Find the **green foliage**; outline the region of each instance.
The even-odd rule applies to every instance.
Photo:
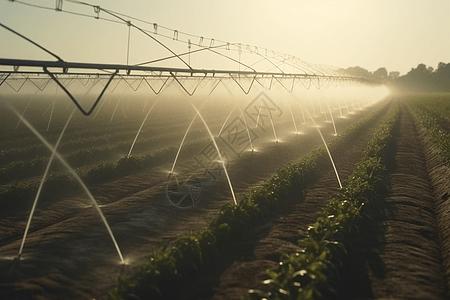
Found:
[[[152,153],[140,156],[123,157],[116,161],[109,162],[99,161],[93,166],[77,168],[76,171],[80,178],[88,185],[104,183],[137,172],[171,161],[175,155],[178,147],[171,147],[156,151]],[[45,182],[44,187],[47,197],[52,197],[70,193],[81,189],[79,183],[71,178],[65,173],[51,173]],[[3,175],[10,180],[9,176],[22,178],[31,176],[29,174],[37,175],[42,174],[49,159],[38,158],[33,160],[16,162],[6,169],[0,170],[0,182]],[[14,199],[19,200],[30,199],[38,188],[39,183],[27,183],[14,181],[5,187],[7,188],[0,189],[0,203],[9,199]],[[205,142],[201,140],[183,146],[185,155],[194,155],[199,146]]]
[[[392,82],[394,87],[406,89],[407,91],[426,92],[450,92],[450,63],[446,63],[440,62],[437,69],[433,71],[433,67],[429,66],[428,67],[424,64],[419,64],[416,68],[412,68],[407,74],[398,78]]]
[[[104,142],[106,146],[95,139],[91,138],[82,138],[67,142],[60,146],[58,150],[61,154],[62,148],[66,148],[64,158],[73,168],[79,168],[83,166],[94,165],[101,161],[114,159],[121,154],[128,152],[132,141],[120,141],[116,142],[110,141],[111,135],[104,135],[99,140]],[[34,144],[26,149],[15,149],[8,151],[0,151],[0,162],[12,161],[0,169],[0,184],[4,184],[16,180],[21,180],[42,174],[48,162],[49,150],[43,145],[38,145]],[[176,153],[177,147],[157,150],[150,154],[138,156],[144,164],[136,164],[134,159],[123,164],[119,161],[120,164],[118,172],[130,173],[141,170],[144,166],[153,166],[167,161],[167,157]],[[140,139],[138,144],[141,149],[153,145],[157,142],[166,140],[172,138],[176,134],[169,134],[164,136],[154,137],[146,139]],[[188,156],[200,143],[204,143],[204,139],[185,145],[182,152]],[[51,171],[56,172],[61,171],[65,171],[56,158],[52,165]],[[113,135],[113,137],[122,136],[124,132]],[[86,148],[85,146],[88,141],[92,147]],[[194,136],[199,134],[194,131]],[[130,132],[125,132],[130,136]],[[106,177],[111,177],[106,174]]]
[[[31,199],[37,190],[37,186],[32,185],[24,182],[14,182],[10,185],[1,190],[1,197],[2,201],[0,201],[1,206],[8,205],[12,202],[18,202],[24,199]]]
[[[422,95],[417,95],[408,100],[407,103],[417,120],[425,127],[429,134],[430,139],[437,149],[441,157],[450,165],[450,107],[450,94],[424,94]]]
[[[48,158],[36,158],[29,160],[12,162],[6,165],[4,168],[0,169],[0,184],[9,182],[9,181],[22,179],[37,175],[43,173],[48,162]]]
[[[59,195],[60,194],[69,193],[75,189],[77,183],[75,181],[71,176],[65,173],[61,173],[63,174],[50,174],[46,180],[45,182],[44,189],[44,193],[50,194],[53,196]]]
[[[148,295],[157,290],[160,296],[172,293],[180,282],[181,278],[189,278],[205,263],[206,258],[217,257],[221,250],[231,243],[245,237],[249,230],[264,218],[274,213],[281,202],[294,195],[299,195],[318,175],[322,166],[328,163],[325,146],[314,149],[306,156],[280,169],[260,186],[239,197],[237,205],[229,203],[222,206],[217,216],[210,224],[208,228],[201,230],[197,233],[181,237],[175,241],[171,247],[166,246],[155,249],[147,262],[140,266],[138,271],[132,276],[126,277],[119,277],[116,287],[110,291],[110,299],[123,299],[129,295],[136,295],[143,299],[152,298]],[[267,270],[270,277],[266,284],[276,287],[276,291],[270,293],[270,299],[291,299],[289,295],[296,295],[297,299],[307,299],[321,295],[320,289],[327,281],[326,275],[332,265],[330,260],[332,256],[337,257],[340,252],[345,251],[343,244],[337,241],[324,239],[317,242],[311,238],[314,243],[307,247],[304,241],[299,242],[299,246],[309,249],[313,246],[314,252],[305,253],[283,254],[280,269],[285,271]],[[384,111],[380,111],[350,127],[330,143],[330,150],[339,149],[358,137],[358,133],[362,132],[374,118]],[[340,225],[348,221],[342,217],[334,219],[327,216],[325,222],[316,226],[317,235],[327,230],[332,231],[338,230]],[[256,299],[262,299],[258,295],[266,295],[259,291],[254,291],[250,295]],[[350,214],[354,211],[344,204],[342,210]],[[307,262],[304,268],[299,268]],[[291,261],[297,264],[292,266]]]
[[[384,160],[387,147],[392,141],[392,131],[398,119],[398,106],[385,117],[382,123],[378,126],[373,138],[369,143],[362,160],[357,164],[351,176],[343,183],[343,187],[331,197],[331,202],[318,214],[315,222],[309,226],[306,237],[298,241],[298,246],[302,249],[291,253],[282,253],[278,267],[267,270],[269,279],[262,282],[269,287],[265,291],[250,290],[247,298],[252,300],[261,299],[279,300],[283,299],[321,299],[323,292],[334,293],[334,287],[329,275],[338,271],[336,266],[340,265],[342,258],[346,253],[346,247],[350,246],[349,241],[353,235],[358,233],[358,225],[361,218],[361,209],[368,203],[377,199],[377,191],[381,186],[386,168]]]

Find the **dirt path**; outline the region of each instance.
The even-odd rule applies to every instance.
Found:
[[[423,127],[417,124],[419,138],[424,146],[424,155],[426,159],[427,167],[434,192],[434,201],[441,245],[441,251],[443,262],[443,270],[445,273],[447,287],[446,294],[448,300],[450,297],[450,217],[450,204],[448,200],[450,199],[450,169],[448,165],[441,157],[436,149],[431,144],[429,135]]]
[[[402,103],[400,129],[396,132],[397,144],[397,149],[392,155],[389,167],[388,190],[380,200],[379,210],[370,212],[371,220],[362,226],[360,236],[354,244],[356,250],[349,253],[342,282],[340,299],[447,299],[446,294],[447,286],[445,282],[441,253],[441,245],[439,235],[439,225],[435,212],[436,206],[435,183],[437,174],[429,176],[431,165],[426,163],[430,158],[430,153],[424,152],[424,148],[430,150],[431,146],[427,143],[423,144],[423,131],[420,138],[412,117],[405,104]]]
[[[266,268],[277,266],[281,251],[286,251],[296,249],[297,240],[303,237],[309,224],[313,223],[316,218],[316,213],[329,202],[330,197],[339,187],[334,171],[330,163],[323,169],[321,178],[312,186],[308,189],[302,198],[292,199],[281,208],[276,219],[271,220],[250,234],[247,240],[231,247],[223,256],[224,258],[219,269],[215,271],[215,275],[208,274],[207,278],[203,278],[198,285],[192,288],[194,292],[186,295],[186,299],[194,298],[194,294],[202,299],[224,300],[229,299],[239,299],[247,294],[249,288],[257,288],[261,286],[260,282],[267,279]],[[347,178],[353,170],[354,166],[362,157],[363,152],[372,136],[380,118],[374,122],[361,135],[360,139],[340,153],[333,153],[334,160],[341,179]]]

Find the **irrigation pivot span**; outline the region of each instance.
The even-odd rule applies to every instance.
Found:
[[[114,64],[90,62],[70,62],[22,34],[4,24],[0,23],[1,28],[32,44],[38,49],[54,57],[55,61],[9,58],[0,58],[0,88],[5,84],[18,93],[28,81],[42,92],[51,81],[55,82],[67,95],[84,115],[90,115],[101,100],[106,90],[113,91],[120,81],[124,81],[135,91],[143,84],[148,85],[155,94],[159,94],[172,83],[177,83],[187,95],[193,96],[203,81],[213,81],[209,86],[210,95],[220,83],[230,82],[236,84],[243,93],[248,94],[256,84],[270,91],[275,82],[291,93],[298,86],[304,88],[314,87],[318,89],[332,85],[367,84],[378,84],[368,79],[352,76],[335,67],[308,63],[294,56],[240,43],[233,43],[186,33],[84,2],[71,0],[58,0],[54,7],[43,6],[21,1],[10,1],[15,3],[30,6],[40,10],[53,10],[59,13],[65,13],[106,22],[113,22],[128,27],[126,64]],[[129,64],[130,52],[130,42],[132,30],[138,33],[140,37],[151,41],[164,55],[135,64]],[[90,109],[84,109],[68,87],[73,80],[78,80],[85,85],[90,81],[104,85]],[[191,56],[202,62],[200,67],[191,63]],[[64,6],[64,2],[72,4],[69,9]]]

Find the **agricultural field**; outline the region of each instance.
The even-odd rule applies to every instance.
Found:
[[[192,100],[199,113],[183,98],[110,97],[91,117],[82,116],[65,97],[21,96],[12,95],[3,98],[0,123],[0,298],[27,299],[241,299],[327,299],[396,298],[447,299],[450,267],[449,209],[446,204],[449,194],[449,124],[450,94],[413,94],[391,95],[381,99],[340,99],[313,95],[308,100],[274,99],[274,95],[261,93],[236,101]],[[25,240],[24,233],[36,198],[38,198]],[[110,235],[105,223],[109,226],[114,237]]]

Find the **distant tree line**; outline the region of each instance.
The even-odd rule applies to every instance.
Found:
[[[450,63],[439,62],[437,70],[430,66],[428,67],[424,64],[419,64],[417,68],[413,68],[406,74],[401,77],[399,72],[395,71],[388,72],[384,67],[380,68],[373,72],[372,72],[360,67],[352,67],[342,70],[351,75],[365,78],[376,81],[379,81],[388,85],[392,88],[401,91],[424,92],[450,92]]]

